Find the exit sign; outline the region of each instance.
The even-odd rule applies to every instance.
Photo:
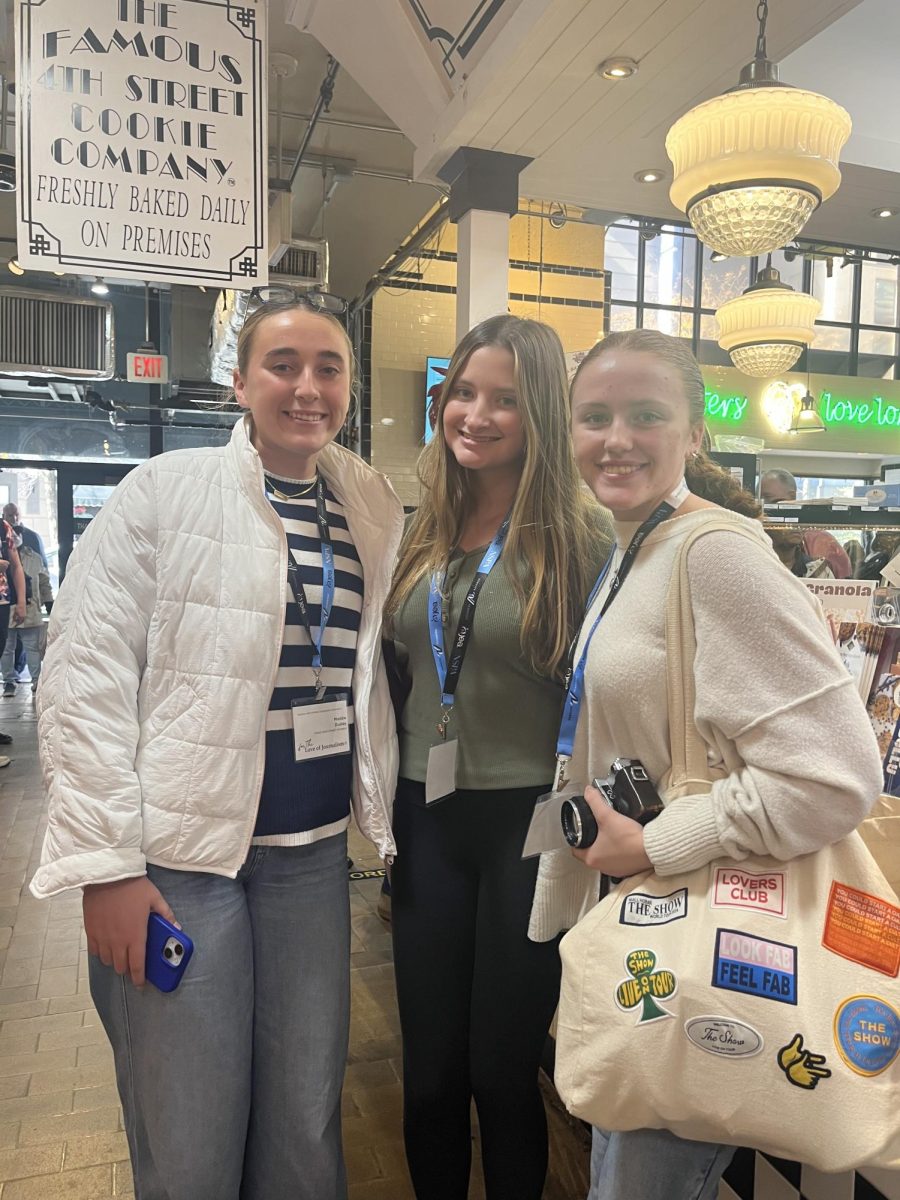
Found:
[[[127,354],[127,372],[126,377],[128,382],[145,383],[163,383],[168,382],[168,360],[166,355],[136,352]]]

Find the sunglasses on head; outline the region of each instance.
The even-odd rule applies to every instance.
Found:
[[[286,284],[278,284],[251,289],[250,297],[251,306],[273,303],[284,303],[297,302],[309,307],[312,311],[338,316],[346,314],[348,307],[347,301],[341,297],[321,290],[296,288]]]

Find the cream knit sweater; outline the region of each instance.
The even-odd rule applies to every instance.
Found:
[[[681,798],[645,828],[645,848],[659,876],[696,869],[719,856],[741,859],[762,852],[785,861],[838,840],[864,820],[882,789],[881,761],[874,734],[854,683],[837,656],[817,602],[803,584],[781,565],[759,523],[730,513],[730,517],[754,531],[759,546],[740,535],[713,529],[690,548],[688,562],[697,647],[695,666],[697,727],[707,745],[709,765],[727,769],[708,794]],[[569,773],[573,787],[605,774],[617,755],[641,759],[654,781],[664,780],[671,766],[667,710],[664,622],[667,592],[676,553],[684,536],[707,516],[708,509],[670,518],[648,536],[621,591],[597,629],[589,649],[585,692]],[[575,924],[597,900],[599,877],[564,850],[542,855],[528,936],[543,942]],[[584,623],[575,658],[606,594],[603,587]],[[615,523],[617,545],[624,550],[637,526]]]

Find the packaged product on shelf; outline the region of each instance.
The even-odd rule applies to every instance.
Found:
[[[847,580],[807,578],[802,581],[819,599],[836,646],[844,664],[857,683],[858,690],[864,701],[868,700],[884,638],[885,628],[873,620],[873,598],[877,582],[868,580]]]
[[[885,635],[883,650],[879,658],[875,682],[867,706],[882,755],[884,775],[884,790],[887,795],[900,797],[900,629],[888,629]]]

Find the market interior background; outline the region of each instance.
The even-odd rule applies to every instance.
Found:
[[[347,299],[349,325],[362,366],[363,394],[347,442],[392,478],[405,504],[416,504],[415,462],[425,434],[428,359],[448,357],[456,340],[456,226],[447,219],[448,190],[438,171],[463,146],[524,156],[518,211],[510,223],[509,309],[553,324],[573,356],[611,329],[649,326],[690,339],[718,395],[759,398],[757,383],[740,376],[717,343],[714,310],[749,286],[763,261],[712,258],[668,198],[672,170],[663,145],[670,125],[691,107],[732,87],[754,48],[757,4],[745,0],[370,0],[270,0],[269,13],[270,280],[324,288]],[[218,289],[16,270],[15,192],[0,190],[0,501],[14,500],[48,547],[55,589],[72,546],[120,478],[144,458],[174,448],[222,444],[236,418],[209,342]],[[44,800],[35,760],[32,698],[0,699],[0,726],[15,735],[14,759],[0,786],[0,1200],[44,1200],[131,1194],[110,1055],[87,994],[77,896],[39,904],[24,888],[40,839]],[[841,188],[773,260],[784,280],[822,303],[814,337],[791,376],[833,396],[874,397],[900,406],[900,141],[899,6],[895,0],[772,0],[767,46],[785,81],[826,94],[851,112],[854,130],[843,152]],[[354,846],[354,1031],[347,1091],[346,1136],[353,1197],[407,1197],[399,1128],[398,1037],[387,930],[375,914],[379,865],[359,840]],[[828,496],[891,476],[900,462],[900,422],[805,441],[769,435],[759,465],[785,467],[801,477],[802,494]],[[883,1173],[834,1177],[744,1154],[720,1191],[722,1199],[900,1200],[900,1181]],[[30,362],[27,333],[15,319],[17,299],[36,292],[47,307],[100,301],[108,337],[85,362],[70,324],[60,320],[53,364]],[[546,1195],[557,1200],[584,1195],[585,1134],[560,1111],[548,1083],[555,1159]],[[15,80],[11,0],[0,7],[1,153],[14,156]],[[169,383],[126,383],[125,357],[148,337],[169,359]],[[597,64],[624,55],[639,65],[630,78],[605,79]]]

